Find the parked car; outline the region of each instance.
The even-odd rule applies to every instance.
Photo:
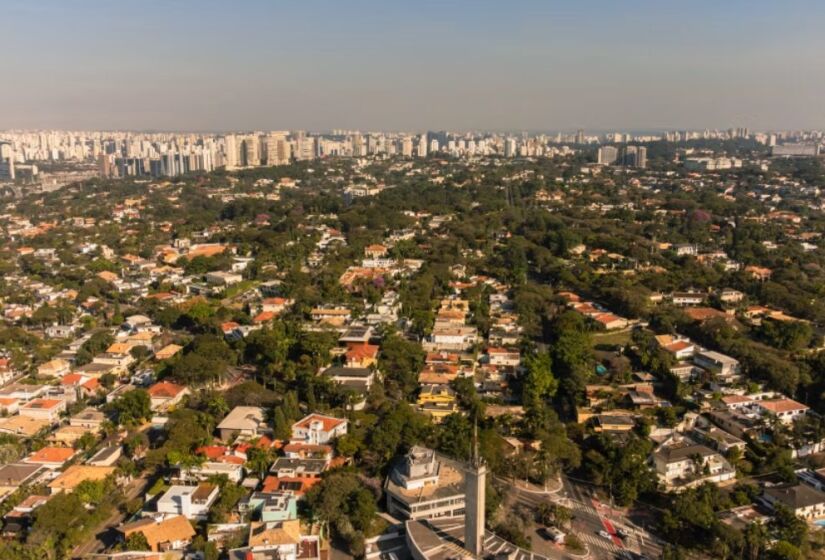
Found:
[[[602,537],[607,539],[611,539],[612,538],[611,534],[604,530],[600,530],[599,532],[598,530],[598,535]]]

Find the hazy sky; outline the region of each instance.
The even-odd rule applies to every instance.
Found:
[[[2,0],[0,7],[0,128],[44,128],[206,130],[358,128],[364,130],[391,129],[643,129],[748,126],[754,129],[825,128],[825,1],[765,0],[552,1],[482,0],[329,0],[223,0]]]

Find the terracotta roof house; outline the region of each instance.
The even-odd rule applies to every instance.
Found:
[[[167,409],[180,402],[185,395],[189,394],[189,390],[187,387],[173,383],[164,381],[155,384],[148,388],[148,392],[150,396],[152,410],[156,410]]]
[[[85,481],[100,481],[115,473],[117,468],[110,466],[76,465],[72,465],[47,485],[52,494],[63,492],[70,493],[79,485]]]
[[[156,521],[151,518],[146,518],[123,525],[117,529],[124,541],[133,533],[143,533],[152,552],[162,552],[183,549],[189,544],[196,533],[190,522],[186,517],[180,515],[167,518],[161,521]]]
[[[32,464],[42,465],[50,469],[58,469],[62,467],[66,461],[70,460],[76,453],[75,449],[63,447],[44,447],[39,450],[34,452],[22,461]]]
[[[338,437],[347,433],[348,420],[314,413],[309,415],[292,425],[292,441],[316,444],[325,444],[329,443]]]

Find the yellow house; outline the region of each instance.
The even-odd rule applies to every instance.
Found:
[[[431,417],[435,423],[440,423],[447,416],[458,411],[455,393],[452,389],[445,385],[423,385],[417,400],[417,409],[421,412]]]

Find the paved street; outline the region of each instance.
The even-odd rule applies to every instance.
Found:
[[[557,503],[572,509],[574,518],[570,525],[574,531],[590,550],[591,558],[598,559],[617,558],[625,549],[637,554],[641,553],[652,559],[661,557],[661,547],[653,536],[645,530],[635,526],[619,510],[611,510],[607,504],[602,504],[588,485],[575,482],[563,476],[561,489],[555,493],[530,492],[521,488],[511,487],[518,502],[534,508],[543,503]],[[616,533],[620,528],[631,535],[623,541]],[[533,536],[534,548],[540,545],[541,537]],[[611,535],[609,539],[599,535],[599,531],[605,531]],[[566,556],[559,548],[557,558]],[[542,554],[553,555],[542,549]]]
[[[111,516],[98,526],[94,536],[90,537],[86,542],[75,548],[73,555],[74,558],[80,558],[88,554],[101,552],[114,544],[113,537],[114,531],[111,529],[120,525],[126,519],[127,515],[119,510],[115,509]],[[126,501],[133,499],[143,494],[146,490],[148,486],[149,478],[145,476],[140,476],[133,480],[123,489]]]

